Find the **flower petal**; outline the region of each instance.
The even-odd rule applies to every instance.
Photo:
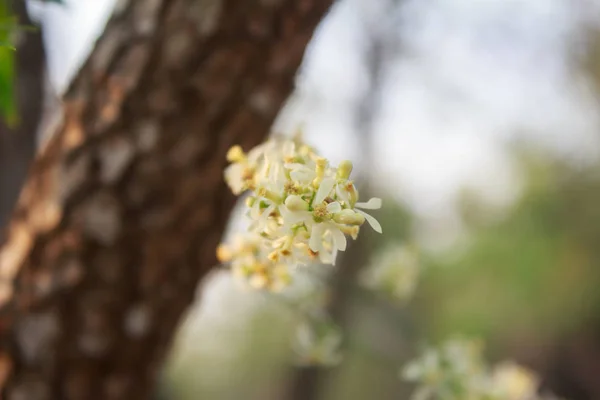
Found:
[[[309,241],[309,247],[312,251],[317,252],[321,251],[322,247],[324,228],[325,228],[323,224],[315,224],[312,228],[311,235]]]
[[[365,202],[357,202],[355,205],[356,208],[367,209],[380,209],[382,206],[382,200],[379,198],[372,198]]]
[[[326,208],[329,213],[336,213],[342,211],[342,208],[339,202],[335,202],[328,204]]]
[[[312,217],[310,213],[306,211],[291,211],[284,205],[279,205],[279,211],[284,221],[284,224],[289,226],[311,219]]]
[[[335,264],[337,257],[338,250],[337,247],[334,247],[332,253],[332,257],[331,264],[335,266]]]
[[[361,210],[356,209],[356,211],[364,216],[367,221],[372,228],[378,233],[382,233],[382,228],[380,224],[375,218]]]
[[[334,264],[335,260],[334,255],[328,251],[323,250],[319,252],[319,259],[322,264]]]
[[[296,169],[298,170],[293,170],[290,172],[290,176],[292,180],[297,181],[302,183],[306,183],[310,182],[315,178],[316,174],[312,170],[304,169]]]
[[[271,213],[275,210],[276,206],[272,204],[267,207],[267,208],[263,210],[257,222],[258,229],[261,231],[264,229],[267,223],[269,217]]]
[[[335,180],[332,178],[325,178],[321,183],[315,197],[313,201],[313,206],[320,204],[324,201],[324,200],[329,194],[333,188],[335,184]]]
[[[349,196],[347,191],[343,189],[342,185],[338,184],[337,186],[336,184],[336,193],[337,197],[341,200],[346,204],[350,204]]]
[[[295,151],[295,143],[292,141],[285,141],[283,144],[282,148],[282,152],[284,156],[286,156],[293,155]]]
[[[346,250],[347,242],[345,235],[341,232],[341,230],[332,224],[331,223],[330,232],[331,232],[334,244],[334,248],[338,248],[341,252]]]
[[[297,163],[285,163],[283,168],[290,170],[290,176],[292,180],[304,183],[307,183],[311,181],[315,178],[316,174],[314,170],[310,168],[303,164]]]

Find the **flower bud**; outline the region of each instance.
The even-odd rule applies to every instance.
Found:
[[[315,171],[316,175],[316,177],[313,181],[313,186],[317,188],[323,179],[328,163],[326,159],[321,157],[319,157],[316,161]]]
[[[236,145],[231,147],[228,151],[226,155],[227,160],[230,162],[239,162],[244,161],[246,157],[245,154],[242,149],[240,145]]]
[[[231,251],[226,245],[220,244],[217,248],[216,255],[218,260],[222,263],[228,262],[232,259],[233,255]]]
[[[286,198],[285,202],[285,206],[291,211],[306,211],[310,208],[307,202],[303,200],[300,196],[296,195],[291,195]]]
[[[269,200],[275,203],[275,204],[279,204],[283,201],[280,195],[270,190],[264,188],[260,188],[257,192],[258,195],[264,197]]]
[[[350,209],[346,209],[334,214],[333,219],[335,222],[348,225],[362,225],[365,221],[364,216]]]
[[[343,160],[338,167],[337,172],[336,174],[338,179],[345,179],[347,180],[349,178],[353,168],[353,166],[352,162],[348,160]]]

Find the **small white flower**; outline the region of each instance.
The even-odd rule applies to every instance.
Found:
[[[384,249],[375,256],[368,267],[363,270],[360,276],[360,281],[365,287],[382,293],[393,299],[403,303],[412,297],[418,282],[421,267],[415,250],[409,247],[402,245],[393,245]]]

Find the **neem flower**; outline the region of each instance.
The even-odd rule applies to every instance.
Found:
[[[273,138],[246,153],[238,146],[231,147],[226,157],[231,163],[225,171],[225,179],[234,194],[239,195],[246,191],[250,192],[246,202],[246,215],[251,221],[249,229],[252,236],[260,239],[262,262],[278,265],[285,265],[289,268],[318,261],[325,264],[334,264],[338,252],[347,249],[347,235],[355,239],[366,220],[376,232],[382,233],[381,225],[375,218],[363,211],[381,208],[381,199],[373,198],[363,203],[359,202],[359,193],[350,178],[353,163],[344,160],[338,167],[334,167],[324,158],[319,156],[313,148],[303,143],[299,137],[291,139]]]

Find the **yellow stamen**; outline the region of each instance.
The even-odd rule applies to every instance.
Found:
[[[312,183],[315,188],[319,186],[323,179],[327,165],[328,163],[326,159],[324,158],[319,157],[316,161],[316,165],[315,170],[316,176]]]
[[[236,145],[231,147],[228,151],[226,155],[227,160],[232,163],[237,162],[241,162],[245,160],[246,156],[242,149],[240,145]]]
[[[326,207],[324,204],[320,204],[314,208],[313,213],[314,217],[321,219],[327,218],[329,216],[329,212],[328,212]]]
[[[229,261],[232,259],[233,255],[231,251],[226,245],[222,244],[221,244],[217,247],[216,254],[217,258],[219,262],[224,263]]]

